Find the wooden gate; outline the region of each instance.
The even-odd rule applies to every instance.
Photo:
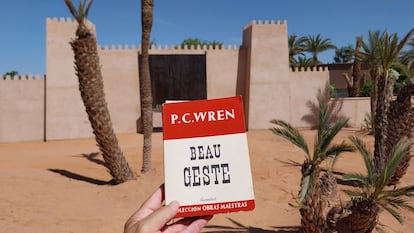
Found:
[[[167,100],[190,100],[207,99],[206,81],[206,55],[150,55],[149,59],[152,84],[153,102],[155,106],[159,106]]]

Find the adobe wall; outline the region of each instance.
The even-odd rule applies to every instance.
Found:
[[[370,114],[370,97],[353,97],[351,98],[338,98],[339,101],[342,101],[342,113],[348,117],[350,118],[348,125],[349,127],[360,128],[364,126],[365,126],[364,120],[366,115],[366,114]]]
[[[75,36],[75,32],[78,24],[69,18],[67,19],[46,19],[46,41],[47,45],[46,58],[47,87],[46,110],[46,136],[47,140],[92,137],[92,131],[80,94],[78,80],[75,74],[73,52],[69,43]],[[138,48],[125,46],[104,46],[98,50],[100,58],[101,69],[104,80],[104,89],[111,119],[115,132],[120,133],[129,133],[136,132],[136,122],[139,116],[140,109],[139,104],[138,55]],[[96,33],[95,26],[89,22],[92,31]]]
[[[289,122],[297,127],[308,127],[312,126],[312,122],[305,121],[306,116],[309,116],[311,113],[308,103],[317,103],[317,99],[316,96],[319,90],[324,91],[326,86],[329,85],[329,70],[325,67],[321,67],[317,71],[316,69],[310,70],[311,69],[300,70],[294,70],[289,73],[290,81],[290,114],[291,118],[290,118]]]
[[[291,117],[289,109],[291,104],[289,100],[290,93],[288,44],[287,21],[281,21],[275,22],[273,21],[253,21],[244,28],[243,41],[243,46],[247,48],[248,64],[249,68],[246,78],[246,85],[248,89],[246,93],[246,109],[248,112],[248,129],[268,128],[271,126],[269,122],[272,118],[276,118],[289,121]]]
[[[75,32],[78,24],[69,18],[51,19],[46,19],[46,73],[47,77],[46,88],[47,92],[46,97],[46,140],[88,137],[92,136],[90,124],[83,106],[80,95],[77,77],[75,74],[73,52],[69,43],[75,36]]]
[[[33,140],[39,141],[44,139],[44,111],[45,81],[44,77],[36,76],[18,77],[9,77],[11,76],[4,77],[0,76],[0,142],[35,141]]]
[[[117,49],[105,49],[99,50],[99,54],[102,67],[102,72],[104,80],[104,90],[106,95],[106,99],[111,116],[111,119],[115,132],[124,133],[130,133],[137,132],[136,123],[140,115],[140,101],[139,80],[138,57],[138,48],[123,46],[125,47],[118,46]]]
[[[207,99],[239,95],[243,97],[248,129],[266,129],[272,126],[269,121],[276,118],[287,121],[298,127],[306,127],[310,125],[302,119],[310,110],[305,104],[309,101],[314,101],[318,89],[322,89],[329,80],[329,72],[324,69],[309,71],[290,70],[288,56],[288,37],[286,21],[253,21],[243,28],[243,44],[239,47],[229,46],[219,49],[204,47],[182,49],[178,46],[158,46],[150,49],[150,54],[206,54]],[[73,53],[69,43],[74,36],[78,24],[71,19],[46,19],[46,79],[32,77],[27,80],[13,80],[6,78],[0,86],[0,142],[8,142],[84,138],[93,136],[91,127],[81,100],[77,77],[75,73]],[[104,88],[113,126],[116,133],[137,133],[137,121],[140,115],[138,55],[140,51],[138,46],[104,45],[98,49],[104,82]],[[356,126],[363,124],[364,109],[369,107],[366,101],[345,100],[344,109],[348,115],[352,117],[351,123]],[[95,31],[94,25],[90,23],[91,30]],[[160,124],[157,117],[154,124]]]

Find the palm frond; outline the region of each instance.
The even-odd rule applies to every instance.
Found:
[[[311,185],[311,175],[309,175],[304,177],[303,177],[300,188],[301,187],[299,195],[299,202],[302,204],[308,192],[309,188]]]
[[[330,157],[335,159],[341,154],[345,152],[353,152],[355,151],[355,147],[351,145],[350,145],[343,141],[341,144],[336,144],[329,147],[324,154],[326,155],[322,156],[323,157]]]
[[[397,210],[396,210],[390,206],[388,205],[382,205],[381,207],[388,212],[401,224],[403,224],[403,219],[402,217]]]
[[[89,0],[89,1],[85,9],[85,15],[84,13],[86,19],[88,16],[89,11],[91,6],[93,2],[93,0]]]
[[[75,19],[79,24],[83,23],[87,17],[89,12],[89,10],[93,2],[93,0],[88,0],[87,4],[86,1],[87,0],[79,0],[78,9],[76,9],[72,2],[72,0],[64,0],[70,12]]]
[[[348,196],[356,198],[357,197],[363,197],[363,193],[359,191],[351,190],[343,190],[343,192],[345,192]]]
[[[66,4],[70,12],[75,19],[78,20],[79,17],[78,12],[74,6],[71,0],[65,0],[65,4]]]
[[[357,181],[361,183],[361,184],[365,184],[368,183],[367,178],[365,175],[358,173],[347,173],[349,174],[344,174],[342,177],[343,180],[346,181]]]
[[[300,148],[306,153],[306,157],[310,160],[309,150],[305,140],[301,133],[295,128],[288,123],[282,120],[278,120],[274,119],[269,122],[276,125],[279,127],[275,127],[271,128],[271,131],[275,134],[284,138]]]
[[[360,153],[362,155],[367,172],[367,180],[369,184],[373,184],[375,183],[376,175],[376,169],[373,162],[372,157],[373,159],[372,152],[368,151],[367,146],[360,138],[353,136],[349,137],[349,138],[356,148]]]
[[[389,180],[394,173],[400,163],[405,156],[406,156],[409,151],[409,146],[407,138],[403,138],[394,146],[389,160],[386,164],[379,177],[376,185],[376,189],[375,195],[379,195],[379,194],[387,184]]]
[[[335,137],[343,127],[345,127],[349,120],[349,118],[342,118],[331,127],[325,132],[324,133],[323,137],[321,137],[321,141],[317,142],[320,144],[318,144],[321,150],[321,151],[325,151],[327,147],[328,147]]]
[[[406,198],[402,197],[393,197],[389,198],[386,198],[380,199],[378,203],[381,205],[386,205],[390,206],[395,209],[403,209],[407,210],[411,212],[414,212],[414,207],[410,204]]]
[[[314,187],[317,181],[318,183],[319,181],[319,176],[315,174],[317,173],[315,171],[317,170],[315,166],[311,165],[307,168],[309,169],[308,172],[304,172],[307,174],[303,176],[300,186],[299,198],[299,202],[301,205],[304,204],[304,201],[307,196],[309,193]]]
[[[414,185],[410,186],[405,186],[403,187],[390,190],[384,190],[382,194],[383,196],[388,197],[406,196],[407,197],[414,197]]]

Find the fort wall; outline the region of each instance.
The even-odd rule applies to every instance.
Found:
[[[4,77],[0,76],[0,142],[34,141],[44,140],[44,132],[45,104],[45,78],[40,76],[33,76],[29,75],[24,77],[9,77],[11,76]]]
[[[324,91],[327,85],[329,86],[329,73],[328,69],[321,69],[319,70],[295,71],[291,71],[289,75],[290,85],[290,103],[292,103],[290,111],[291,118],[289,122],[294,125],[298,127],[309,127],[313,122],[306,121],[306,116],[312,114],[309,107],[309,103],[317,103],[316,96],[319,90]]]
[[[243,45],[247,50],[248,62],[249,69],[246,78],[248,89],[246,96],[248,116],[248,128],[254,129],[261,128],[270,128],[269,118],[277,118],[287,121],[291,120],[290,109],[293,103],[290,100],[289,57],[288,43],[287,22],[262,21],[253,21],[244,28]]]
[[[311,111],[305,104],[310,101],[316,101],[315,96],[318,89],[323,89],[329,81],[329,72],[323,68],[316,70],[293,70],[289,67],[287,21],[253,21],[243,28],[243,45],[224,45],[221,49],[205,46],[201,47],[181,48],[181,46],[153,46],[149,52],[153,55],[205,54],[206,58],[207,99],[239,95],[244,99],[247,129],[266,129],[271,127],[270,120],[275,118],[285,120],[298,127],[307,127],[311,126],[302,118]],[[9,77],[0,79],[0,142],[67,139],[93,137],[92,130],[80,96],[78,80],[75,74],[73,52],[69,43],[75,36],[77,23],[71,19],[59,18],[61,19],[46,19],[46,77],[31,77],[20,80]],[[138,59],[140,52],[140,46],[130,45],[99,45],[98,51],[104,80],[104,88],[113,126],[116,133],[137,133],[137,122],[140,116],[139,73]],[[364,101],[346,101],[344,108],[354,118],[353,125],[358,126],[363,120],[364,109],[367,107]],[[95,26],[89,22],[89,27],[96,33]]]

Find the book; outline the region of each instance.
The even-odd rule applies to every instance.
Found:
[[[241,96],[225,98],[179,102],[168,102],[163,104],[162,111],[164,155],[165,199],[167,204],[176,199],[180,204],[179,210],[176,217],[198,216],[241,211],[252,211],[255,207],[253,185],[243,107]]]

